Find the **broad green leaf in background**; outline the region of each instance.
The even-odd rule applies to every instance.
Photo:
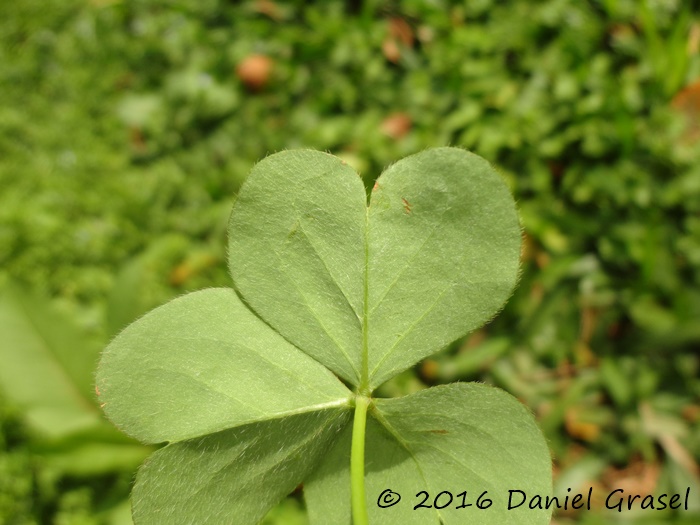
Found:
[[[123,475],[125,479],[152,452],[152,448],[130,440],[105,421],[96,402],[94,387],[94,364],[104,343],[77,321],[74,316],[56,308],[48,298],[31,292],[16,283],[10,283],[0,289],[0,396],[21,409],[19,423],[29,431],[19,451],[31,458],[31,467],[22,473],[26,478],[20,482],[14,474],[8,478],[9,485],[21,487],[23,482],[29,485],[28,494],[34,494],[30,506],[46,496],[46,486],[53,483],[68,486],[76,480],[90,476],[105,479]],[[120,525],[132,522],[110,516],[120,502],[112,497],[100,508],[107,524]],[[15,453],[10,442],[9,455],[5,455],[7,440],[0,427],[0,466]],[[5,512],[7,505],[0,505],[0,523],[30,523]],[[0,500],[8,501],[8,493],[0,488]]]
[[[65,316],[48,307],[45,301],[14,285],[9,285],[0,292],[0,332],[2,339],[0,343],[0,389],[11,401],[24,410],[27,422],[39,435],[55,439],[64,437],[72,433],[99,425],[101,421],[100,413],[93,401],[92,369],[98,356],[99,346],[95,345]]]
[[[306,479],[310,481],[307,495],[313,524],[345,523],[350,521],[349,453],[352,429],[350,409],[362,406],[378,385],[489,320],[503,306],[517,279],[521,234],[513,200],[502,178],[480,157],[456,148],[440,148],[413,155],[391,166],[376,182],[368,207],[362,179],[343,161],[324,152],[286,151],[264,159],[251,172],[234,205],[230,223],[229,266],[235,289],[208,289],[173,300],[125,328],[104,351],[96,379],[107,417],[127,433],[147,443],[170,442],[140,470],[132,498],[135,523],[257,523],[274,504]],[[504,521],[503,491],[515,486],[544,495],[551,494],[550,458],[545,442],[528,411],[507,394],[481,385],[453,385],[393,400],[370,398],[366,440],[367,458],[366,501],[372,523],[473,523],[472,514],[452,508],[422,515],[408,513],[409,504],[377,514],[376,501],[379,489],[395,487],[409,491],[490,491],[495,502],[484,523]],[[550,512],[528,511],[507,513],[508,523],[545,524]]]

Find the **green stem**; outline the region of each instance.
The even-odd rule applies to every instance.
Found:
[[[367,411],[370,400],[366,396],[358,395],[356,399],[351,451],[351,504],[353,521],[353,525],[368,525],[368,517],[366,505],[365,486],[365,436]]]

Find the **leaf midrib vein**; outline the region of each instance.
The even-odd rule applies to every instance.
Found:
[[[291,370],[282,366],[278,363],[272,361],[261,353],[247,346],[248,345],[239,344],[238,346],[243,349],[260,358],[274,367],[280,370],[297,381],[299,384],[303,385],[327,398],[332,398],[328,393],[321,390],[316,386],[300,379],[300,376]],[[222,344],[228,348],[231,344],[227,341],[212,337],[193,337],[171,336],[161,336],[161,339],[167,340],[168,339],[190,341],[201,341],[203,340]],[[299,351],[305,356],[313,360],[313,358],[300,350],[294,345],[295,350]],[[315,359],[314,363],[318,363]]]
[[[189,380],[201,386],[205,390],[219,394],[228,399],[241,405],[253,410],[264,414],[264,412],[259,408],[241,400],[231,395],[227,392],[214,388],[211,384],[206,382],[195,376],[191,375],[179,370],[162,367],[150,367],[148,370],[158,371],[185,377]]]
[[[370,377],[373,377],[377,371],[381,366],[396,349],[399,344],[412,332],[416,325],[422,321],[435,307],[443,296],[452,286],[450,283],[442,290],[421,316],[416,319],[401,335],[379,361],[372,370]]]
[[[426,244],[433,236],[440,225],[439,220],[438,220],[420,245],[406,261],[404,265],[382,295],[374,305],[369,313],[370,316],[382,303],[386,297],[398,282],[403,274],[410,266],[413,261],[421,252]],[[448,209],[447,207],[438,215],[440,220]]]
[[[167,441],[172,444],[184,442],[208,436],[208,435],[230,430],[251,424],[282,419],[287,417],[326,410],[336,408],[353,408],[350,397],[338,399],[333,401],[286,411],[275,414],[268,417],[246,420],[224,428],[210,430],[205,433],[187,437],[180,439]]]
[[[361,373],[359,391],[367,390],[369,394],[369,352],[368,331],[369,307],[368,303],[369,299],[369,206],[366,206],[365,215],[364,256],[365,254],[364,267],[363,311],[362,328],[362,340]]]
[[[313,316],[326,334],[339,350],[346,360],[357,377],[361,375],[350,358],[349,355],[342,345],[334,338],[321,320],[316,311],[312,307],[308,299],[299,287],[296,282],[288,273],[283,263],[283,259],[269,240],[267,242],[272,251],[281,263],[279,267],[304,301],[308,310]]]

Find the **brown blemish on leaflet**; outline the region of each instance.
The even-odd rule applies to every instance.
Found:
[[[442,429],[436,429],[434,430],[427,430],[429,431],[426,431],[434,434],[438,434],[442,435],[450,433],[446,430]]]
[[[97,396],[100,396],[101,394],[101,393],[98,386],[96,384],[95,386],[95,391]]]
[[[412,209],[412,207],[410,203],[404,198],[401,199],[403,204],[404,210],[406,214],[410,214]]]
[[[379,187],[379,185],[377,181],[375,181],[372,191],[376,191]]]

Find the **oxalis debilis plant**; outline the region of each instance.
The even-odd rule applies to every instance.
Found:
[[[484,384],[460,383],[435,387],[396,399],[374,398],[371,394],[384,382],[492,318],[512,293],[518,274],[521,234],[514,202],[502,178],[482,158],[457,148],[435,148],[406,158],[389,167],[375,183],[369,202],[360,176],[344,162],[332,155],[310,150],[285,151],[266,158],[256,165],[241,189],[231,214],[228,259],[234,288],[207,289],[182,296],[150,312],[120,333],[103,353],[97,374],[97,390],[106,415],[124,432],[146,443],[169,443],[152,455],[139,470],[131,498],[135,524],[258,524],[268,510],[302,483],[310,520],[313,525],[508,524],[547,524],[550,511],[529,509],[527,504],[508,511],[509,490],[521,490],[529,496],[551,494],[551,460],[545,441],[529,411],[509,394]]]

